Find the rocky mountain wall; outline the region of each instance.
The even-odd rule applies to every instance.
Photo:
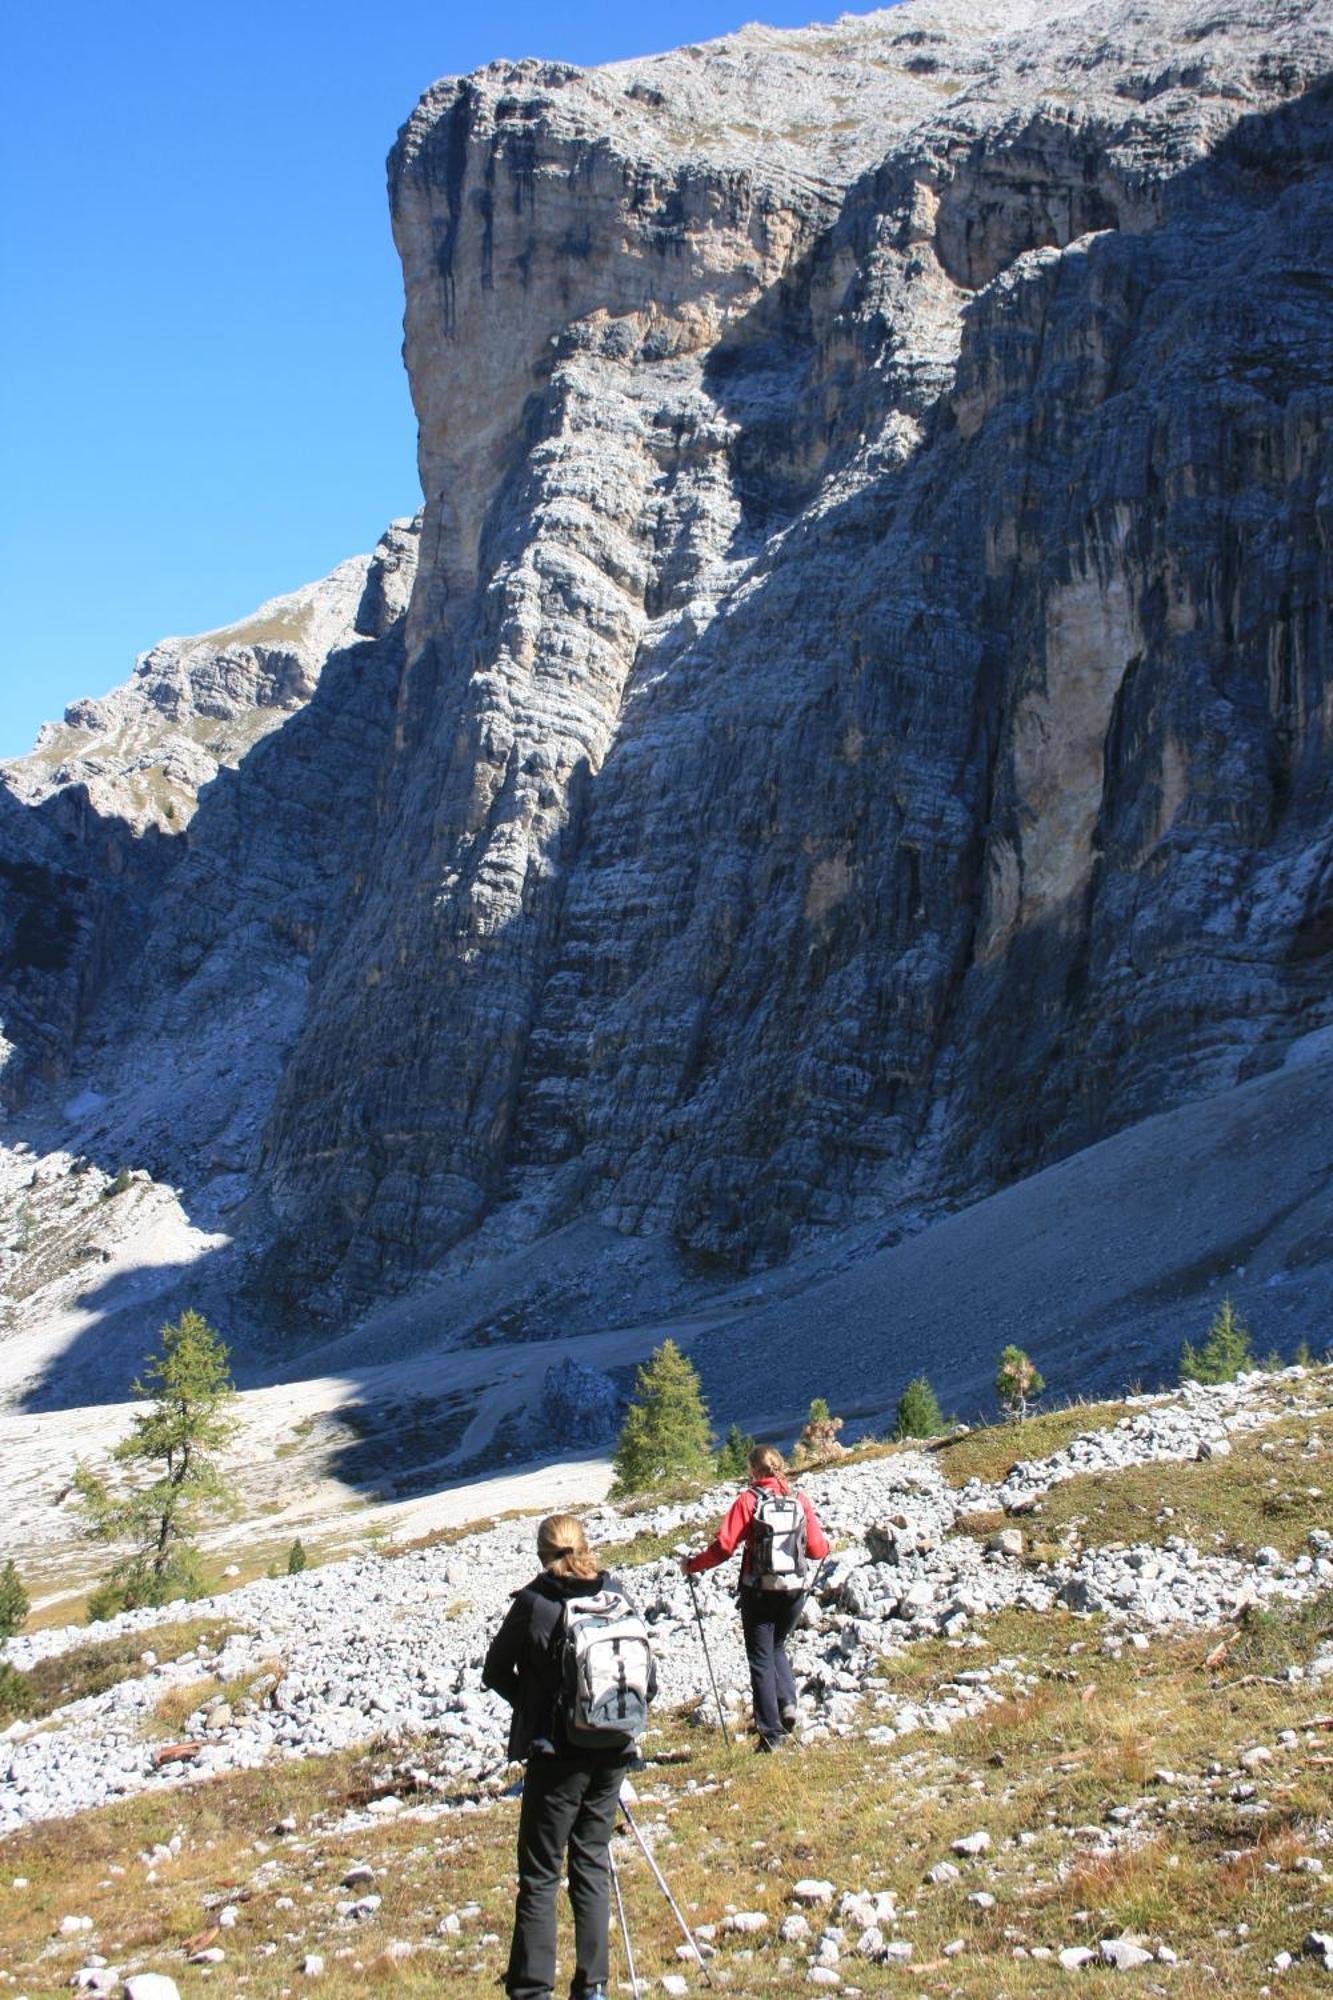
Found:
[[[11,1045],[3,1077],[15,1135],[32,1126],[41,1149],[60,1123],[42,1110],[44,1093],[87,1102],[78,1135],[103,1161],[135,1163],[185,1187],[203,1211],[233,1205],[246,1191],[278,1073],[309,1001],[307,968],[374,816],[374,782],[391,726],[417,542],[414,523],[394,523],[372,554],[341,565],[328,580],[262,606],[250,619],[198,640],[165,640],[140,659],[132,679],[103,700],[78,703],[43,734],[32,757],[4,767],[0,796],[0,936],[5,1032]]]
[[[156,647],[121,694],[74,710],[0,790],[10,1099],[39,1081],[95,1093],[93,1142],[184,1182],[262,1258],[258,1298],[310,1324],[342,1323],[427,1275],[519,1251],[564,1226],[650,1238],[692,1282],[774,1263],[839,1229],[881,1242],[1156,1112],[1265,1070],[1333,1012],[1333,576],[1333,31],[1316,0],[907,2],[794,34],[761,29],[598,71],[507,61],[427,91],[389,160],[426,509],[376,551],[224,633]]]
[[[1046,22],[1004,11],[962,36],[957,9],[911,5],[792,37],[760,32],[601,72],[505,63],[427,93],[390,161],[427,512],[385,815],[268,1128],[267,1186],[330,1305],[357,1304],[427,1268],[482,1221],[515,1239],[585,1214],[670,1238],[704,1271],[781,1258],[811,1227],[907,1215],[984,1190],[1160,1107],[1262,1067],[1328,1011],[1333,852],[1329,831],[1330,33],[1313,5],[1076,7]]]

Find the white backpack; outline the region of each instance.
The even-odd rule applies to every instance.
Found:
[[[756,1506],[749,1537],[746,1582],[759,1590],[796,1594],[805,1589],[807,1568],[807,1526],[804,1508],[798,1493],[777,1494],[755,1485]]]
[[[626,1598],[613,1588],[566,1600],[563,1616],[563,1662],[561,1716],[568,1740],[575,1747],[632,1748],[647,1724],[652,1661],[646,1626]]]

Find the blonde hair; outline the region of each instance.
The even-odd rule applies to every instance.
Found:
[[[537,1541],[539,1559],[544,1569],[558,1576],[591,1580],[601,1572],[591,1552],[583,1526],[577,1518],[567,1514],[557,1514],[545,1518],[539,1525]]]
[[[751,1476],[756,1479],[767,1477],[784,1478],[786,1471],[786,1462],[781,1452],[773,1444],[759,1444],[754,1447],[749,1456],[748,1465]]]

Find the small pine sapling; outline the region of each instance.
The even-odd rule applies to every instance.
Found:
[[[755,1438],[742,1432],[738,1424],[732,1423],[717,1456],[717,1473],[720,1478],[726,1480],[744,1479],[748,1477],[749,1456],[755,1445]]]
[[[916,1437],[925,1438],[939,1435],[947,1428],[944,1416],[933,1388],[926,1376],[922,1373],[909,1381],[897,1404],[893,1437],[897,1440]]]
[[[999,1357],[995,1387],[998,1399],[1007,1412],[1021,1423],[1026,1420],[1029,1404],[1040,1396],[1045,1386],[1044,1379],[1026,1352],[1014,1344],[1007,1344]]]
[[[302,1541],[299,1536],[292,1543],[287,1556],[286,1569],[288,1575],[298,1575],[306,1569],[308,1560]]]
[[[0,1641],[6,1640],[21,1629],[28,1616],[30,1604],[12,1557],[6,1561],[0,1572]]]
[[[1188,1340],[1181,1351],[1180,1380],[1212,1385],[1229,1382],[1255,1366],[1248,1326],[1235,1310],[1230,1297],[1225,1297],[1216,1313],[1205,1340],[1197,1349]]]
[[[812,1400],[804,1427],[793,1451],[793,1465],[803,1467],[819,1464],[844,1455],[846,1449],[837,1439],[845,1420],[832,1416],[828,1402],[824,1397],[817,1397]]]

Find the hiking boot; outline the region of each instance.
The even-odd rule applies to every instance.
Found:
[[[779,1710],[779,1717],[784,1732],[789,1735],[795,1730],[799,1717],[799,1711],[795,1704],[783,1704]]]
[[[783,1750],[786,1746],[786,1737],[772,1738],[760,1736],[756,1742],[755,1749],[757,1754],[774,1753]]]

